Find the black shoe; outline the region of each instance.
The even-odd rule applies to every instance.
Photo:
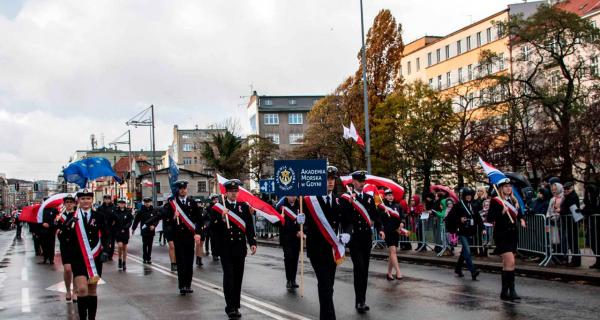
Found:
[[[175,263],[171,263],[171,272],[177,272],[177,265]]]
[[[386,277],[388,281],[392,281],[396,279],[392,276],[386,275]]]
[[[241,319],[242,315],[239,311],[239,309],[236,309],[234,312],[235,317],[239,319],[240,317]]]
[[[288,289],[288,290],[293,288],[292,282],[288,280],[286,283],[286,289]]]
[[[147,261],[145,260],[143,260],[143,264],[147,264]]]
[[[147,260],[147,264],[152,264],[152,261],[151,260]]]
[[[123,267],[123,263],[122,259],[119,259],[118,262],[118,269],[122,269]]]
[[[294,281],[292,281],[292,287],[295,288],[299,288],[299,285]]]
[[[195,291],[189,287],[186,287],[185,289],[187,293],[192,293]]]
[[[181,296],[185,296],[187,292],[186,288],[181,288],[180,287],[179,292]]]
[[[196,259],[196,264],[198,267],[203,266],[202,259],[201,257],[197,256]]]
[[[480,273],[480,271],[476,270],[475,271],[471,273],[471,277],[473,281],[477,281],[477,278]]]
[[[363,314],[364,313],[367,311],[366,307],[364,303],[357,303],[355,307],[358,312],[359,313]]]
[[[220,261],[219,256],[213,256],[213,261],[219,261],[219,259]]]
[[[126,271],[127,267],[126,269],[126,262],[123,262],[122,265],[122,270],[125,271]]]
[[[462,271],[463,270],[455,269],[454,273],[455,273],[457,277],[464,277],[464,275]]]

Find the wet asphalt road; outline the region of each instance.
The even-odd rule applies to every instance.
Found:
[[[600,319],[600,287],[517,277],[517,289],[524,299],[518,303],[501,302],[498,298],[500,276],[496,274],[481,274],[480,281],[472,282],[469,277],[455,278],[451,269],[416,265],[402,265],[404,280],[388,282],[385,277],[387,261],[372,261],[367,298],[371,311],[365,315],[355,313],[351,262],[348,258],[337,271],[334,298],[338,319],[574,319]],[[205,265],[195,270],[193,284],[195,291],[191,296],[181,297],[177,294],[177,277],[169,271],[169,260],[166,247],[161,247],[155,242],[152,265],[143,265],[140,260],[141,238],[137,234],[130,240],[130,253],[127,272],[117,271],[116,262],[104,264],[103,279],[106,283],[99,286],[99,304],[98,319],[224,319],[224,299],[221,291],[222,275],[220,263],[204,258]],[[36,264],[41,259],[33,255],[33,246],[26,231],[24,240],[13,240],[14,232],[0,232],[0,319],[76,319],[76,308],[65,302],[59,253],[53,266]],[[257,255],[247,257],[243,288],[242,309],[243,319],[318,319],[318,303],[316,281],[308,260],[306,260],[304,297],[286,290],[281,249],[260,247]]]

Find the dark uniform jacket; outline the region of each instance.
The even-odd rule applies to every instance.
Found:
[[[154,236],[155,232],[154,230],[150,230],[150,226],[156,227],[157,222],[152,223],[148,223],[150,219],[159,214],[155,210],[151,205],[150,207],[142,206],[137,212],[135,216],[132,228],[134,230],[141,224],[140,229],[141,227],[141,236]]]
[[[509,215],[509,213],[503,213],[504,207],[498,200],[500,199],[491,199],[487,217],[487,221],[494,224],[494,240],[496,244],[495,254],[501,254],[505,252],[516,252],[518,241],[518,234],[517,225],[522,217],[518,209],[518,216],[511,222]],[[507,200],[514,206],[517,205],[511,200]]]
[[[344,208],[343,199],[341,199],[336,195],[332,193],[329,207],[326,203],[326,196],[316,196],[318,202],[327,220],[334,232],[338,235],[341,233],[346,233],[351,234],[353,229],[352,221],[349,216],[343,213]],[[327,241],[319,229],[311,214],[307,212],[305,221],[304,232],[306,235],[306,241],[307,255],[312,258],[317,258],[321,256],[331,257],[333,261],[332,249],[331,245]],[[304,199],[306,204],[307,199]]]
[[[50,235],[54,236],[54,233],[56,230],[55,220],[57,215],[59,214],[57,210],[53,208],[45,208],[42,215],[43,221],[39,229],[40,235],[46,236]],[[47,228],[43,226],[43,223],[48,223],[49,227]]]
[[[129,230],[131,227],[134,219],[130,209],[126,208],[122,210],[119,208],[115,208],[112,217],[114,221],[113,229],[113,233],[115,237],[129,237]]]
[[[378,208],[378,210],[382,226],[383,226],[383,230],[386,236],[395,232],[399,228],[401,223],[407,224],[405,220],[406,216],[401,207],[397,202],[390,202],[384,199],[383,203],[388,207],[396,211],[400,214],[400,220],[393,216],[389,216],[387,212],[383,208]]]
[[[105,220],[105,224],[106,223],[110,229],[114,223],[113,218],[113,211],[116,207],[113,205],[105,205],[104,203],[98,207],[97,210],[98,213],[104,216]]]
[[[108,242],[108,238],[106,235],[108,232],[108,227],[106,223],[104,215],[100,214],[95,210],[91,209],[88,219],[83,221],[90,248],[93,249],[100,242],[102,247],[102,251],[108,254],[109,247]],[[67,220],[62,226],[62,231],[66,233],[65,236],[73,240],[72,250],[72,259],[82,263],[83,259],[82,252],[75,229],[75,225],[79,222],[75,221],[71,221]],[[79,208],[77,211],[78,219],[83,219],[83,215]]]
[[[285,221],[284,225],[280,225],[280,240],[282,243],[289,241],[301,241],[297,234],[300,230],[300,225],[286,214],[282,212],[282,207],[284,206],[290,209],[294,214],[299,215],[299,205],[301,200],[299,197],[295,202],[293,207],[286,198],[279,207],[276,208],[278,212],[284,215],[284,219]]]
[[[343,199],[339,201],[344,201],[345,211],[351,218],[353,226],[353,232],[350,243],[350,246],[357,243],[361,243],[372,242],[372,228],[368,223],[353,205],[353,204]],[[361,203],[366,209],[370,219],[377,232],[381,231],[381,221],[375,205],[375,202],[373,196],[363,192],[361,197],[358,193],[354,192],[355,200]]]
[[[239,255],[245,256],[247,252],[247,244],[252,246],[257,244],[253,219],[249,206],[245,203],[237,202],[232,204],[226,199],[225,204],[226,208],[240,217],[245,223],[245,232],[236,224],[230,221],[228,230],[224,215],[217,211],[212,207],[210,218],[211,229],[213,233],[213,240],[216,245],[218,251],[222,254],[229,252]]]
[[[65,225],[67,221],[70,221],[74,214],[74,210],[73,212],[66,212],[66,211],[61,214],[65,218],[63,219],[56,220],[56,225],[59,230],[58,234],[57,235],[58,239],[63,243],[69,243],[75,240],[77,240],[72,238],[73,234],[65,230],[68,226]],[[69,226],[68,225],[69,229],[73,227],[73,225]]]
[[[146,221],[147,224],[153,224],[157,223],[159,219],[163,219],[163,226],[164,230],[169,230],[166,232],[172,232],[174,240],[178,239],[193,238],[195,234],[201,235],[202,223],[202,211],[194,200],[190,198],[187,198],[182,201],[178,198],[175,200],[179,206],[190,220],[194,223],[195,227],[194,231],[189,230],[180,216],[179,223],[175,217],[175,211],[170,202],[174,199],[171,197],[164,205],[159,215],[153,217]]]

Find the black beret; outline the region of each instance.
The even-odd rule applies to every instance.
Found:
[[[351,174],[352,178],[353,179],[359,181],[365,181],[366,179],[367,171],[361,170],[357,170],[359,171],[356,171]]]
[[[574,183],[572,182],[566,182],[563,187],[565,188],[563,189],[572,189],[574,187]]]
[[[337,167],[333,166],[327,166],[327,174],[328,178],[338,178],[339,176],[338,170]]]
[[[556,183],[560,183],[560,179],[557,177],[551,177],[548,179],[548,183],[551,184]]]
[[[87,189],[81,189],[76,193],[76,197],[78,198],[83,197],[93,197],[93,192],[91,190]]]
[[[232,191],[239,190],[239,188],[242,184],[240,180],[236,179],[232,179],[224,183],[224,186],[227,191]]]

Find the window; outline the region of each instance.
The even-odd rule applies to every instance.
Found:
[[[504,58],[504,54],[502,53],[500,53],[498,57],[499,71],[500,69],[500,71],[505,69]]]
[[[504,26],[502,24],[498,24],[497,27],[497,37],[500,38],[504,37],[505,36],[504,33]]]
[[[432,54],[430,51],[427,55],[428,59],[428,67],[432,65]]]
[[[491,75],[493,71],[492,67],[493,67],[492,63],[487,63],[486,66],[487,75]]]
[[[460,55],[462,52],[462,41],[460,40],[458,40],[456,44],[457,48],[457,55]]]
[[[446,86],[449,87],[451,86],[451,72],[447,72],[446,75]]]
[[[190,157],[183,157],[183,165],[191,165],[192,163],[192,158]]]
[[[464,69],[460,68],[458,70],[458,82],[462,84],[463,82],[463,70]]]
[[[265,100],[265,105],[267,106],[271,106],[273,104],[272,100],[268,99]]]
[[[466,49],[467,51],[471,50],[471,36],[468,36],[466,39]]]
[[[474,92],[473,94],[472,92],[468,94],[468,99],[467,103],[469,104],[473,104],[474,100]]]
[[[410,75],[411,73],[411,63],[409,60],[407,63],[407,75]]]
[[[468,81],[471,81],[473,78],[473,71],[472,64],[469,64],[467,68],[467,77]]]
[[[278,125],[279,123],[279,119],[278,114],[265,114],[264,117],[264,121],[265,125]]]
[[[288,124],[292,124],[297,125],[303,124],[303,114],[299,113],[292,113],[288,114]]]
[[[279,134],[273,133],[268,133],[264,136],[267,138],[270,138],[273,142],[275,144],[280,144],[280,138]]]
[[[450,47],[451,46],[447,45],[445,47],[445,59],[449,59],[450,57]]]
[[[492,40],[492,35],[491,28],[487,28],[486,31],[487,44],[488,42],[489,44]]]
[[[437,79],[437,89],[441,89],[442,87],[442,77],[440,74]]]
[[[289,99],[288,102],[289,105],[296,105],[297,103],[298,102],[294,99]]]
[[[528,46],[527,45],[523,45],[525,46],[522,46],[522,57],[523,61],[529,61],[530,57],[530,50]]]
[[[302,144],[303,136],[303,134],[301,133],[291,133],[289,136],[289,143],[292,144]]]
[[[429,85],[432,90],[433,88],[433,78],[430,78],[429,81]]]
[[[207,192],[207,182],[205,181],[198,181],[197,184],[198,192]]]
[[[182,139],[189,139],[190,138],[189,134],[182,134]]]
[[[477,32],[476,37],[476,46],[479,47],[481,46],[481,32]]]
[[[161,185],[159,181],[156,181],[154,185],[157,193],[161,193]]]
[[[438,64],[441,60],[441,49],[437,49],[436,52],[436,61]]]
[[[590,74],[593,76],[598,77],[599,75],[599,69],[598,60],[598,56],[595,56],[591,58],[590,63]]]
[[[186,152],[189,152],[193,150],[193,145],[188,143],[186,143],[182,145],[182,150]]]
[[[420,58],[416,58],[416,71],[419,72],[420,70]]]
[[[400,70],[400,76],[403,76],[403,70],[402,65],[401,63],[399,68],[400,68],[399,72]]]

